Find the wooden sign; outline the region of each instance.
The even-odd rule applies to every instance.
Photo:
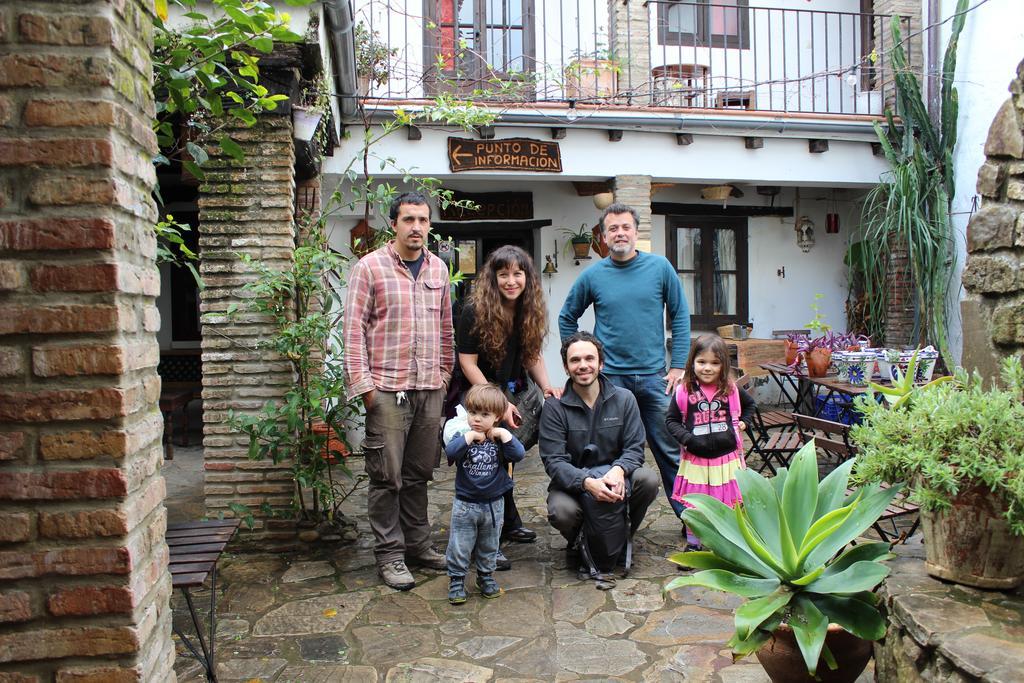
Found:
[[[455,191],[452,198],[457,201],[469,200],[480,207],[474,211],[450,205],[440,209],[440,220],[445,221],[494,220],[528,220],[534,218],[532,198],[532,193],[528,192],[466,193]]]
[[[500,170],[548,173],[562,173],[562,167],[558,142],[534,140],[522,138],[479,140],[448,137],[448,153],[450,169],[454,172],[477,170]]]

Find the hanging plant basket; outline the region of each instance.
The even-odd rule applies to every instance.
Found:
[[[591,237],[585,237],[577,239],[575,238],[571,241],[575,259],[584,259],[589,258],[589,254],[591,246]]]

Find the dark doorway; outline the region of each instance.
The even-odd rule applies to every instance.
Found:
[[[455,265],[463,274],[464,279],[457,287],[454,294],[453,308],[457,322],[463,303],[472,291],[473,282],[489,255],[500,246],[509,245],[519,246],[535,260],[534,230],[551,224],[551,220],[531,220],[511,222],[433,223],[431,230],[442,242],[447,242],[455,249],[453,257]]]

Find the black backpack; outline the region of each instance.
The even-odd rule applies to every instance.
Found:
[[[615,585],[613,572],[617,564],[622,564],[627,572],[631,568],[632,554],[632,540],[630,534],[629,504],[630,481],[626,478],[626,494],[623,500],[613,503],[606,503],[595,500],[591,494],[585,492],[580,499],[583,515],[583,521],[577,541],[581,557],[580,578],[589,578],[598,582],[598,588],[606,589]],[[600,477],[609,470],[609,465],[591,471],[591,476]]]

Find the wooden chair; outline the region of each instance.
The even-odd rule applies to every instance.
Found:
[[[858,449],[849,439],[850,425],[794,413],[801,444],[813,439],[818,450],[830,458],[835,458],[838,464],[856,455]],[[916,532],[921,518],[916,516],[909,529],[901,533],[896,519],[917,514],[920,507],[908,500],[905,493],[900,492],[890,503],[873,527],[882,540],[892,544],[901,543]],[[847,494],[853,493],[848,489]]]
[[[747,449],[746,458],[755,453],[761,457],[761,465],[757,470],[763,473],[766,468],[774,475],[776,470],[772,463],[773,459],[781,466],[788,466],[790,457],[800,446],[796,432],[791,429],[796,426],[792,414],[785,411],[762,411],[755,406],[755,410],[752,427],[748,436],[752,445]],[[750,376],[745,376],[736,380],[737,387],[746,390],[751,380]]]

